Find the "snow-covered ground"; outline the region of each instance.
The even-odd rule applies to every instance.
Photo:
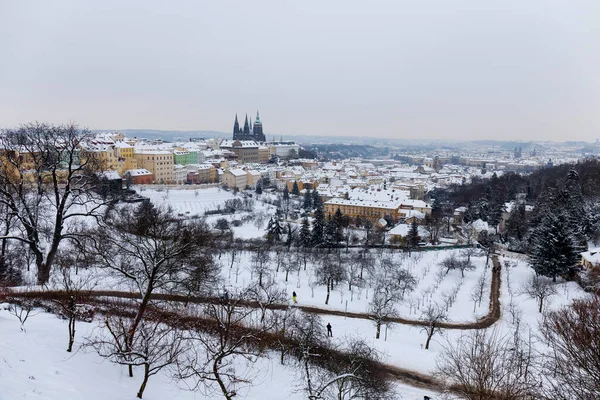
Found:
[[[133,186],[139,194],[150,199],[155,205],[170,206],[178,214],[191,217],[197,216],[202,217],[206,211],[222,208],[227,200],[244,199],[241,194],[235,194],[231,191],[225,190],[219,187],[201,188],[195,188],[191,186],[187,189],[157,189],[150,186]],[[206,217],[207,223],[213,224],[219,219],[223,218],[230,222],[237,220],[243,223],[239,226],[229,225],[236,238],[246,239],[259,238],[264,236],[269,217],[275,214],[276,207],[272,205],[263,203],[260,199],[273,198],[271,194],[263,193],[258,199],[255,193],[251,199],[253,203],[253,213],[264,213],[266,217],[262,224],[257,224],[254,218],[245,222],[243,218],[249,216],[250,212],[239,211],[234,214],[210,215]]]
[[[485,257],[481,256],[472,257],[472,262],[475,266],[474,270],[465,271],[465,278],[461,277],[460,271],[450,271],[447,275],[439,265],[442,260],[452,254],[460,255],[460,250],[440,250],[438,251],[414,252],[410,255],[399,251],[385,252],[383,257],[390,257],[398,268],[405,268],[417,279],[418,283],[414,291],[406,295],[404,300],[399,302],[397,309],[400,316],[413,319],[419,319],[424,304],[435,303],[445,307],[444,298],[456,291],[456,299],[448,309],[449,320],[454,322],[475,321],[489,312],[489,291],[491,280],[491,268],[485,268]],[[284,271],[276,272],[273,264],[271,275],[280,286],[286,289],[290,299],[293,291],[297,292],[299,304],[314,306],[326,309],[367,313],[372,291],[370,287],[348,289],[348,283],[340,283],[330,294],[329,304],[325,305],[326,287],[316,283],[314,264],[309,260],[306,270],[302,269],[290,273],[286,283]],[[220,260],[222,267],[222,278],[229,287],[242,287],[258,280],[251,272],[252,256],[248,251],[235,255],[232,268],[231,254],[224,255]],[[476,290],[478,281],[481,276],[485,276],[486,282],[481,303],[475,304],[471,297],[471,293]],[[376,265],[382,257],[378,251],[373,251],[373,258]],[[271,263],[275,264],[275,256],[272,252]],[[286,254],[287,259],[293,258],[293,254]]]
[[[93,329],[98,329],[95,323],[77,323],[77,339],[73,353],[66,353],[67,335],[67,322],[42,311],[28,319],[25,325],[25,332],[21,332],[19,320],[5,309],[7,304],[0,304],[0,400],[28,399],[51,400],[134,400],[141,381],[141,371],[135,372],[134,378],[129,378],[125,367],[112,364],[92,351],[82,350],[81,345],[82,338],[90,335]],[[261,357],[254,365],[251,373],[252,383],[239,389],[237,398],[251,400],[279,400],[284,399],[297,400],[304,399],[305,395],[299,389],[297,371],[279,365],[276,357],[269,358]],[[154,400],[204,400],[221,398],[214,392],[188,391],[173,380],[166,371],[150,378],[143,399]],[[396,383],[395,388],[398,395],[407,400],[419,400],[431,392]]]
[[[92,351],[82,351],[81,343],[98,325],[79,322],[74,353],[66,353],[67,335],[66,322],[42,311],[29,319],[25,325],[26,332],[21,332],[18,320],[0,304],[0,400],[9,400],[21,398],[75,400],[117,400],[134,399],[140,384],[140,371],[133,379],[128,377],[124,367],[112,364]],[[439,263],[451,254],[459,255],[461,250],[444,250],[420,252],[409,255],[400,251],[373,251],[374,267],[378,269],[381,258],[390,257],[396,267],[408,270],[418,281],[416,288],[397,304],[397,313],[404,318],[419,319],[424,305],[435,303],[445,307],[445,299],[455,293],[455,299],[448,307],[448,319],[452,322],[473,322],[488,312],[491,268],[485,266],[485,256],[479,255],[471,257],[476,269],[465,271],[464,278],[459,271],[451,271],[446,275]],[[396,324],[382,327],[381,339],[375,339],[375,326],[371,320],[331,316],[322,316],[323,330],[328,322],[333,326],[333,342],[340,345],[349,337],[361,337],[382,354],[382,362],[426,374],[434,373],[437,358],[447,343],[455,343],[469,331],[447,330],[435,334],[428,350],[424,349],[426,334],[418,327]],[[368,278],[365,287],[349,289],[347,283],[342,282],[331,292],[329,304],[325,306],[326,288],[316,282],[315,266],[309,259],[307,267],[290,273],[286,282],[284,271],[275,272],[275,254],[271,253],[271,277],[281,289],[285,289],[291,303],[291,292],[296,291],[300,305],[309,305],[331,310],[367,312],[372,290]],[[503,263],[501,290],[501,318],[491,329],[498,329],[502,335],[512,335],[517,328],[524,335],[538,334],[538,323],[541,317],[536,300],[530,298],[521,290],[533,272],[525,260],[508,257],[499,257]],[[299,389],[299,377],[294,370],[279,365],[276,357],[257,359],[252,375],[252,384],[238,390],[238,399],[302,399],[306,396]],[[206,210],[211,210],[236,197],[233,193],[216,188],[162,191],[146,187],[139,194],[149,197],[155,204],[169,204],[177,213],[188,216],[202,216]],[[232,262],[231,253],[224,254],[217,262],[221,264],[222,284],[231,290],[258,282],[252,271],[252,253],[238,252]],[[220,398],[213,392],[207,393],[186,391],[164,371],[150,379],[144,398],[151,399],[198,400]],[[274,214],[275,207],[255,199],[254,210],[268,216],[262,225],[249,218],[249,212],[237,212],[231,215],[210,215],[206,221],[212,225],[220,218],[242,222],[240,227],[231,227],[236,237],[254,238],[263,236],[269,216]],[[557,283],[558,293],[546,302],[545,310],[556,309],[586,295],[574,282]],[[94,276],[94,289],[128,289],[114,278],[102,276],[96,269],[80,271],[81,277]],[[438,400],[439,394],[398,384],[395,389],[403,399],[420,400],[426,395]],[[486,282],[481,304],[475,304],[472,294],[477,290],[479,278],[484,277]],[[284,253],[287,260],[294,258],[294,253]]]

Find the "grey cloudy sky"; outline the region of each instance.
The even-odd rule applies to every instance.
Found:
[[[415,0],[190,1],[62,1],[0,1],[0,126],[10,126],[34,120],[57,122],[75,121],[92,129],[133,128],[231,131],[235,112],[254,114],[259,108],[267,136],[272,133],[340,135],[404,138],[563,140],[594,140],[600,136],[600,1],[554,0]]]

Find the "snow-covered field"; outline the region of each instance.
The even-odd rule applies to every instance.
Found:
[[[404,318],[419,319],[424,304],[436,303],[445,307],[444,299],[456,292],[455,301],[448,308],[448,316],[450,321],[458,322],[469,321],[473,322],[479,317],[486,315],[489,309],[489,291],[491,280],[491,268],[485,268],[485,257],[481,256],[472,257],[472,262],[475,266],[474,270],[465,271],[465,278],[461,277],[460,271],[450,271],[447,275],[439,265],[442,260],[452,254],[459,255],[460,250],[449,250],[414,252],[410,255],[397,250],[387,251],[381,256],[379,251],[373,250],[372,256],[376,266],[382,257],[391,257],[397,268],[405,268],[417,279],[418,283],[414,291],[407,294],[397,307],[398,314]],[[314,306],[326,309],[357,312],[367,312],[373,289],[367,285],[363,288],[355,287],[349,291],[347,283],[340,283],[330,294],[329,304],[325,306],[326,286],[316,283],[314,264],[309,260],[306,270],[302,269],[290,273],[286,283],[284,271],[275,272],[275,265],[271,269],[271,276],[281,287],[286,289],[290,299],[293,291],[297,292],[299,304]],[[232,265],[230,253],[220,259],[222,267],[222,278],[229,287],[243,287],[256,282],[257,278],[251,274],[252,254],[247,251],[240,254],[236,254]],[[471,297],[471,293],[476,290],[478,281],[481,276],[485,276],[486,282],[481,303],[475,304]],[[276,254],[272,253],[271,264],[275,263]],[[291,259],[295,255],[287,253],[286,258]]]
[[[241,194],[236,195],[231,191],[224,190],[220,187],[198,188],[191,186],[187,189],[157,189],[150,186],[134,186],[140,195],[148,198],[156,205],[170,206],[178,214],[192,217],[197,216],[204,216],[205,211],[222,208],[227,200],[243,199]],[[247,239],[264,237],[268,219],[258,226],[253,220],[244,222],[239,226],[230,226],[236,238]],[[235,220],[242,220],[251,213],[240,211],[234,214],[216,215],[210,215],[206,217],[207,223],[213,224],[219,219],[224,218],[231,223]],[[269,204],[265,204],[254,195],[252,199],[254,205],[253,212],[262,213],[268,216],[275,215],[275,207]],[[261,198],[269,197],[269,194],[264,193]]]
[[[66,322],[42,311],[29,319],[25,325],[26,332],[21,332],[18,320],[1,306],[0,315],[0,400],[23,398],[75,400],[134,399],[140,382],[139,370],[133,379],[129,378],[124,367],[115,365],[99,357],[95,352],[81,350],[81,340],[97,328],[96,324],[78,323],[75,350],[72,354],[65,351],[67,335]],[[447,343],[455,343],[467,332],[447,329],[434,336],[429,350],[424,349],[426,335],[417,327],[395,324],[382,328],[382,337],[375,340],[375,327],[371,321],[337,316],[322,316],[323,325],[331,323],[333,330],[332,342],[341,344],[349,337],[361,336],[382,354],[382,362],[426,374],[432,374],[436,366],[436,359]],[[513,319],[514,309],[520,316],[519,330],[524,334],[537,334],[537,322],[541,317],[535,300],[522,293],[521,288],[533,272],[526,262],[515,259],[500,258],[515,266],[503,268],[501,292],[502,318],[492,329],[498,329],[504,335],[512,335],[516,327]],[[237,392],[240,399],[300,399],[305,397],[298,390],[299,378],[293,370],[280,366],[275,358],[262,357],[254,366],[252,384]],[[166,371],[150,379],[144,398],[193,400],[217,398],[214,393],[190,392],[171,379]],[[574,282],[560,283],[558,293],[545,306],[547,310],[558,308],[585,294]],[[315,298],[310,297],[310,288],[306,289],[302,280],[299,289],[296,282],[288,282],[288,291],[297,290],[302,304],[311,303],[324,308],[324,288],[315,288]],[[422,399],[425,394],[436,400],[440,395],[433,392],[396,384],[397,393],[405,399]],[[449,288],[461,280],[467,292],[469,275],[477,276],[485,268],[483,259],[474,261],[479,264],[477,271],[467,271],[463,280],[457,270],[444,278],[450,281]],[[473,319],[472,303],[466,296],[460,308],[461,300],[457,300],[454,317],[460,319]],[[423,253],[415,264],[414,273],[429,263],[435,263],[446,252]],[[339,302],[342,295],[338,290],[332,296],[333,303],[330,307],[339,309],[345,306]],[[238,284],[251,277],[249,271],[245,270],[238,277]],[[361,300],[352,306],[358,310],[365,305],[366,289]],[[434,292],[432,299],[444,291],[441,283],[439,290]],[[285,285],[281,272],[276,281]]]
[[[49,400],[134,400],[141,381],[141,371],[134,372],[134,378],[129,378],[125,367],[112,364],[92,351],[82,350],[81,339],[91,334],[93,329],[98,329],[95,323],[77,323],[77,342],[72,353],[66,353],[67,335],[67,322],[42,311],[30,317],[25,325],[25,332],[21,332],[19,320],[5,309],[7,304],[0,304],[0,396],[0,400],[30,399]],[[253,382],[237,391],[239,399],[258,400],[304,399],[305,395],[299,389],[297,372],[287,367],[281,367],[275,356],[271,358],[262,357],[258,359],[250,373]],[[143,399],[154,400],[204,400],[221,398],[214,392],[189,391],[179,385],[164,371],[150,378]],[[403,400],[420,400],[430,392],[397,383],[396,391]]]
[[[134,186],[133,188],[141,195],[148,198],[155,204],[169,205],[178,213],[186,214],[191,216],[196,215],[202,215],[207,209],[214,209],[221,205],[227,200],[235,198],[233,192],[224,190],[219,187],[203,188],[194,189],[191,185],[189,189],[156,189],[151,186]]]
[[[51,314],[39,312],[29,318],[22,333],[18,319],[6,310],[6,305],[0,305],[0,400],[27,398],[46,400],[117,400],[134,399],[140,384],[141,370],[132,378],[128,377],[125,367],[113,364],[81,346],[84,339],[101,327],[94,323],[78,322],[74,353],[66,353],[67,323]],[[410,319],[420,319],[423,308],[432,303],[447,308],[449,322],[474,322],[489,312],[491,270],[482,254],[472,256],[473,269],[465,271],[464,278],[457,269],[446,274],[440,265],[441,261],[453,254],[462,258],[461,250],[442,250],[418,252],[411,255],[397,250],[371,250],[373,271],[381,270],[381,260],[388,259],[394,266],[408,271],[418,280],[415,289],[397,301],[396,310],[399,316]],[[342,345],[350,337],[360,337],[379,352],[384,363],[429,375],[435,371],[437,358],[447,344],[458,342],[467,331],[447,329],[434,335],[428,350],[424,349],[426,335],[420,327],[396,324],[382,326],[381,339],[375,339],[376,328],[372,320],[324,315],[322,319],[323,331],[327,322],[332,325],[333,343]],[[325,305],[326,287],[316,280],[316,263],[309,256],[306,269],[301,268],[290,272],[287,281],[285,270],[275,271],[277,253],[270,252],[270,271],[263,276],[263,281],[271,280],[286,291],[290,305],[292,292],[297,292],[299,304],[330,310],[367,313],[374,285],[367,271],[363,286],[354,285],[351,290],[346,282],[340,281],[331,292],[329,304]],[[522,335],[537,335],[540,315],[536,300],[523,293],[523,288],[533,272],[526,261],[509,257],[499,257],[503,264],[500,301],[502,317],[492,328],[509,337],[518,329]],[[264,399],[302,399],[306,397],[300,390],[301,379],[296,370],[278,364],[277,355],[267,355],[256,360],[250,375],[252,383],[238,389],[236,398],[253,400]],[[225,201],[242,197],[218,188],[165,190],[145,187],[139,194],[149,197],[155,204],[171,205],[176,213],[188,216],[203,216],[205,211],[222,206]],[[252,268],[252,252],[238,252],[234,256],[229,251],[215,261],[220,264],[222,287],[214,289],[231,291],[257,283],[258,278]],[[221,398],[217,392],[188,391],[165,370],[150,379],[144,399],[200,400]],[[205,219],[212,225],[220,218],[241,222],[240,226],[232,227],[235,237],[256,238],[264,235],[266,224],[257,224],[247,211],[228,215],[210,215]],[[558,282],[558,293],[545,303],[545,310],[556,309],[586,295],[575,282]],[[113,277],[103,276],[104,271],[89,269],[80,271],[80,278],[94,276],[94,289],[129,289]],[[433,392],[395,384],[399,399],[420,400],[425,396],[438,400],[442,397]],[[275,213],[275,207],[255,199],[254,210],[269,217]],[[481,303],[475,300],[481,278],[485,281]],[[297,260],[293,250],[282,254],[286,261]],[[349,256],[358,250],[350,249]],[[534,339],[534,346],[541,345]]]

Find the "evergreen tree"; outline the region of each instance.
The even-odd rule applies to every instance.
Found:
[[[506,222],[506,229],[507,235],[514,237],[520,242],[522,241],[527,230],[528,226],[528,218],[525,207],[525,204],[515,204],[511,210],[508,220]]]
[[[289,191],[286,183],[283,193],[283,200],[287,202],[288,202],[290,198],[289,193]]]
[[[299,234],[299,238],[298,236],[299,243],[302,247],[306,248],[310,247],[312,243],[310,225],[309,221],[307,216],[305,216],[302,221],[301,228]]]
[[[322,208],[317,208],[314,214],[314,218],[313,225],[311,233],[311,239],[313,246],[317,246],[323,243],[325,231],[325,217]]]
[[[334,242],[335,230],[335,223],[333,220],[333,215],[329,214],[326,219],[325,229],[324,236],[324,241],[329,245],[333,244]]]
[[[312,193],[312,204],[314,208],[318,208],[322,209],[323,208],[323,204],[317,189],[314,189]]]
[[[343,241],[344,237],[343,231],[344,225],[344,217],[339,207],[338,207],[335,214],[333,216],[330,221],[332,225],[331,229],[332,235],[331,239],[334,244],[339,245]]]
[[[282,232],[282,228],[279,222],[279,218],[274,218],[272,217],[269,222],[267,228],[267,240],[271,243],[275,242],[279,242],[281,239]]]
[[[255,192],[257,195],[261,195],[263,191],[262,188],[262,182],[260,181],[259,180],[256,186],[255,191]]]
[[[307,189],[305,193],[303,207],[306,211],[312,209],[313,204],[312,199],[312,195],[310,189]]]
[[[568,217],[563,214],[558,214],[548,213],[542,219],[540,223],[532,233],[529,257],[532,265],[537,274],[553,278],[554,283],[557,276],[567,274],[573,266],[577,264],[580,258],[579,253],[584,250],[578,246],[569,227]]]
[[[407,241],[407,245],[411,248],[415,248],[417,247],[419,242],[420,242],[420,237],[418,231],[418,225],[415,217],[412,222],[406,239]]]
[[[578,244],[582,245],[586,243],[585,235],[588,231],[589,222],[585,210],[585,205],[582,192],[579,175],[573,168],[568,173],[563,187],[558,196],[558,207],[566,212],[570,228]]]
[[[299,187],[297,181],[294,181],[293,187],[291,193],[292,194],[296,196],[298,196],[300,194]]]

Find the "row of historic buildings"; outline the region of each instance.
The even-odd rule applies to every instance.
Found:
[[[215,139],[173,143],[155,142],[126,137],[119,133],[103,133],[96,136],[82,145],[81,153],[83,158],[92,156],[99,161],[104,171],[113,170],[123,176],[129,176],[134,183],[216,183],[221,181],[218,170],[222,171],[244,165],[265,164],[274,159],[296,157],[300,148],[295,142],[260,142],[252,140],[229,140]]]

